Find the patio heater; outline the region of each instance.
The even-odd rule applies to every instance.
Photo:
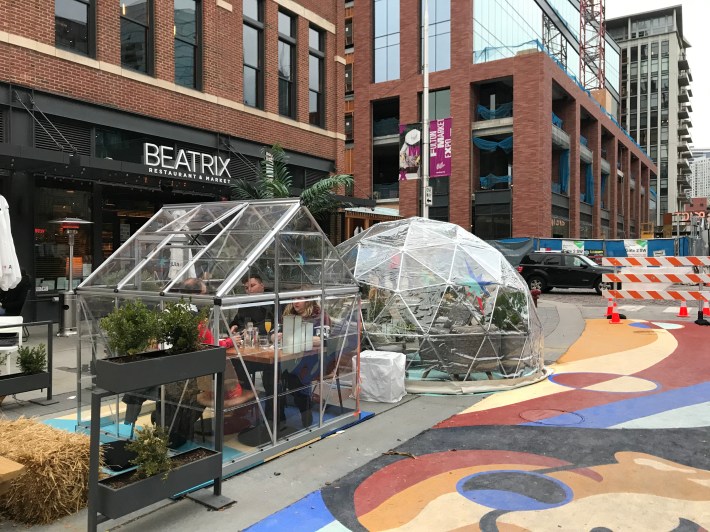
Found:
[[[49,223],[59,224],[61,230],[68,236],[69,252],[68,285],[64,291],[59,293],[60,310],[59,321],[59,329],[57,336],[64,337],[76,334],[76,318],[77,304],[76,295],[73,290],[74,246],[75,236],[78,232],[79,226],[94,223],[89,221],[78,218],[70,217],[53,220]]]

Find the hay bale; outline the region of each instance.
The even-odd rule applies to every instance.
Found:
[[[65,516],[76,512],[86,505],[88,495],[89,449],[89,436],[55,429],[34,419],[20,418],[14,421],[0,420],[0,455],[24,465],[24,472],[12,482],[9,490],[0,499],[0,512],[9,519],[28,524],[46,524]]]
[[[7,492],[10,488],[12,481],[23,473],[24,468],[21,464],[0,456],[0,496]]]

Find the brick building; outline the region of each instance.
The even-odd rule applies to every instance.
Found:
[[[579,3],[567,0],[523,0],[513,3],[497,0],[429,0],[430,120],[451,119],[451,175],[430,180],[434,195],[429,217],[453,222],[486,239],[525,236],[584,238],[632,238],[638,235],[641,222],[648,220],[649,178],[658,173],[652,161],[618,125],[619,48],[606,38],[605,89],[592,93],[583,89],[579,80]],[[399,170],[402,128],[422,121],[422,0],[352,0],[346,3],[346,28],[350,27],[351,40],[346,50],[346,62],[351,65],[352,92],[346,96],[346,122],[353,132],[346,142],[346,159],[355,161],[356,194],[370,194],[383,206],[396,207],[403,217],[420,213],[421,180],[401,180]]]
[[[77,283],[121,244],[163,204],[220,200],[230,178],[254,176],[265,147],[277,143],[286,149],[296,189],[312,183],[331,172],[344,170],[343,100],[344,84],[343,34],[344,8],[340,1],[294,0],[58,0],[51,2],[0,2],[0,192],[9,200],[14,239],[21,264],[36,281],[39,316],[57,316],[51,302],[56,293],[68,287],[68,240],[50,220],[75,216],[94,223],[80,228],[75,247],[74,278]]]

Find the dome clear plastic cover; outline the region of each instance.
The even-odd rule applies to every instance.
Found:
[[[457,225],[415,217],[376,225],[341,244],[337,249],[362,288],[363,349],[404,352],[407,358],[407,392],[461,393],[517,386],[544,378],[542,326],[526,283],[499,251]]]

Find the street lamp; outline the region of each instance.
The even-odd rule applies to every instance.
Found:
[[[65,291],[60,293],[60,312],[59,329],[57,336],[67,336],[76,334],[76,297],[73,291],[73,265],[75,236],[78,232],[81,225],[87,225],[93,223],[89,221],[73,217],[68,217],[60,219],[52,220],[48,223],[60,224],[60,229],[68,236],[69,252],[69,262],[68,285]]]

